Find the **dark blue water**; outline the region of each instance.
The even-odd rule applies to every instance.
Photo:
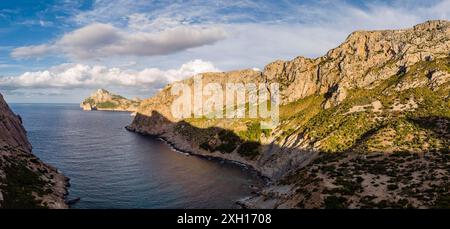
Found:
[[[77,105],[57,104],[13,104],[12,107],[15,112],[21,115],[30,140],[33,146],[33,152],[44,161],[55,166],[71,179],[71,184],[69,198],[81,197],[81,201],[72,207],[77,208],[236,208],[235,201],[250,194],[249,185],[257,183],[258,179],[249,171],[237,166],[180,154],[170,149],[166,144],[161,141],[126,131],[124,127],[132,121],[130,114],[121,112],[103,112],[99,111],[89,112],[82,111]]]

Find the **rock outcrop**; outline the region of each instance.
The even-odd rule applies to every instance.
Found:
[[[64,199],[67,192],[68,178],[63,175],[55,168],[44,163],[32,154],[32,148],[27,138],[25,130],[22,125],[22,121],[20,116],[14,114],[0,95],[0,208],[67,208]]]
[[[246,207],[302,207],[311,208],[334,207],[358,208],[363,207],[418,207],[425,208],[443,206],[450,195],[446,178],[450,175],[450,168],[445,161],[450,148],[449,138],[450,108],[450,22],[439,20],[426,22],[405,30],[361,31],[354,32],[339,46],[321,57],[314,59],[299,57],[289,61],[276,61],[267,65],[262,72],[250,70],[202,74],[204,86],[210,82],[218,83],[224,89],[226,83],[279,83],[281,97],[280,124],[272,130],[260,130],[259,119],[212,119],[198,118],[178,119],[171,114],[171,104],[177,97],[171,94],[173,84],[169,85],[154,97],[142,101],[133,123],[126,128],[137,133],[156,135],[165,139],[181,150],[205,156],[217,157],[240,162],[252,166],[275,183],[254,197],[240,203]],[[417,181],[431,185],[403,188],[405,193],[389,183],[414,173]],[[418,174],[424,173],[421,166],[434,165],[429,174],[439,173],[443,180],[438,182]],[[387,162],[401,152],[406,152],[413,156],[396,161],[395,165]],[[395,166],[402,167],[413,166],[413,171],[390,172]],[[330,153],[344,155],[345,159],[328,157]],[[381,166],[367,170],[366,163],[374,163]],[[182,81],[193,88],[193,78]],[[366,156],[373,153],[382,154],[379,158]],[[315,205],[307,199],[314,196]],[[358,179],[355,174],[366,174]],[[334,203],[345,203],[338,206]],[[303,190],[307,186],[312,188]]]
[[[324,56],[314,59],[299,57],[291,61],[276,61],[266,66],[263,75],[266,80],[281,82],[284,87],[282,91],[284,103],[292,102],[310,95],[329,93],[331,100],[327,101],[327,107],[338,104],[345,99],[345,91],[357,88],[371,88],[399,71],[404,71],[420,61],[427,61],[448,56],[450,47],[450,30],[448,21],[428,21],[411,29],[399,30],[367,31],[358,31],[351,34],[342,45],[331,50]]]
[[[90,96],[91,97],[86,98],[80,105],[81,109],[88,111],[95,110],[118,111],[124,111],[135,112],[140,103],[140,99],[137,98],[132,100],[123,97],[119,95],[114,94],[104,89],[99,89]]]

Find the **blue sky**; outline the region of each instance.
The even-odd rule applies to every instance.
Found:
[[[287,0],[269,1],[254,0],[236,1],[147,1],[135,0],[39,1],[0,1],[0,91],[9,102],[79,102],[97,88],[106,88],[130,97],[149,97],[166,84],[204,71],[223,71],[246,68],[262,68],[268,63],[277,59],[291,59],[297,56],[316,57],[323,55],[328,50],[340,44],[351,31],[358,30],[389,29],[407,28],[430,19],[450,19],[450,0],[418,1],[334,1],[330,0],[312,1]]]

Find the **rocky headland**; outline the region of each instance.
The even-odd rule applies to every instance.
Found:
[[[69,208],[65,202],[65,198],[69,179],[62,174],[55,168],[42,162],[39,158],[32,154],[32,147],[27,138],[25,129],[22,125],[21,117],[13,113],[0,94],[0,208],[18,208],[22,209],[37,208]]]
[[[267,65],[263,71],[248,70],[202,74],[204,85],[213,82],[225,87],[225,83],[279,83],[281,96],[280,125],[270,130],[261,130],[260,119],[191,118],[179,120],[171,115],[171,104],[177,98],[171,94],[171,83],[155,96],[141,102],[134,120],[126,129],[139,133],[161,137],[179,149],[194,154],[236,161],[250,166],[271,180],[270,185],[251,197],[239,201],[242,207],[250,208],[450,208],[450,21],[435,20],[423,23],[407,29],[398,30],[358,31],[351,34],[342,44],[325,55],[314,59],[298,57],[290,61],[276,61]],[[195,80],[191,78],[183,81],[192,88]]]
[[[128,99],[122,96],[114,94],[104,89],[99,89],[90,96],[91,97],[86,98],[80,105],[83,110],[90,111],[94,110],[113,111],[122,111],[135,112],[140,104],[140,99]]]

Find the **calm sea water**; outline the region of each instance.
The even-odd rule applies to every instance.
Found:
[[[166,144],[161,141],[126,131],[124,127],[131,122],[132,118],[129,113],[115,112],[83,112],[77,105],[67,104],[12,104],[13,111],[21,115],[30,140],[33,146],[33,152],[44,161],[55,166],[71,179],[71,184],[69,198],[81,197],[81,201],[72,207],[77,208],[236,208],[235,201],[250,194],[250,185],[259,183],[257,176],[241,167],[226,163],[221,163],[192,156],[186,156],[170,149]]]

